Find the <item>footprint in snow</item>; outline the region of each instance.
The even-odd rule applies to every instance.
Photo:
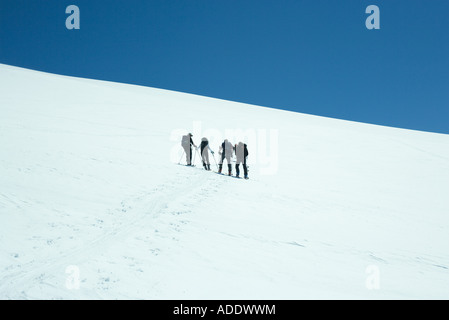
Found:
[[[295,241],[291,241],[293,242],[287,242],[287,244],[288,244],[301,247],[306,247],[304,245],[300,244]]]

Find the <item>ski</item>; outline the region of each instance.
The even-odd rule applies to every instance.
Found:
[[[183,166],[186,167],[196,167],[196,165],[189,165],[178,163],[177,165]]]
[[[237,179],[243,179],[247,180],[250,178],[246,177],[242,177],[238,176],[238,177],[234,175],[230,175],[211,170],[203,170],[207,172],[208,171],[213,172],[219,175],[225,176]],[[202,167],[194,165],[190,165],[190,166],[183,164],[178,163],[177,165],[183,166],[186,167],[192,167],[200,169],[204,169]]]
[[[218,173],[220,172],[212,171],[215,173],[219,175],[230,177],[237,179],[246,179],[246,180],[250,178],[243,178],[239,176],[239,177],[233,175],[229,175],[222,173]]]

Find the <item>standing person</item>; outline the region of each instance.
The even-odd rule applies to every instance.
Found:
[[[234,148],[236,156],[236,163],[235,167],[236,171],[236,177],[239,177],[240,172],[239,165],[242,164],[244,172],[244,178],[248,180],[248,173],[246,161],[249,153],[248,152],[247,145],[241,142],[237,143]]]
[[[222,173],[222,168],[224,159],[226,158],[228,165],[228,175],[232,175],[232,168],[231,159],[233,151],[233,147],[231,143],[230,143],[226,138],[222,144],[221,143],[219,154],[221,154],[221,156],[219,164],[219,173]]]
[[[200,144],[202,161],[203,161],[203,165],[205,169],[206,170],[210,171],[210,167],[209,156],[208,150],[209,151],[212,153],[213,156],[214,153],[210,147],[207,138],[203,137]]]
[[[186,160],[187,166],[191,166],[193,164],[191,163],[192,157],[192,147],[193,145],[196,149],[197,147],[192,140],[192,136],[193,136],[190,132],[188,135],[184,135],[182,138],[182,142],[181,143],[186,155]]]

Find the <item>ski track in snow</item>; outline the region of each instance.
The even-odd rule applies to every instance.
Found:
[[[215,177],[209,173],[186,167],[178,169],[176,176],[150,191],[143,191],[136,196],[120,201],[120,207],[115,209],[115,215],[124,214],[120,223],[103,232],[100,236],[76,248],[67,248],[64,253],[56,255],[50,259],[31,261],[22,265],[9,265],[2,270],[0,281],[0,296],[7,299],[22,298],[32,298],[23,293],[9,293],[8,288],[15,287],[26,289],[31,283],[35,286],[56,286],[47,278],[59,273],[75,261],[82,261],[86,257],[97,256],[101,254],[105,246],[111,247],[129,237],[133,237],[138,229],[150,233],[154,231],[158,232],[166,226],[158,224],[160,215],[169,215],[173,217],[168,220],[169,228],[177,232],[181,232],[182,224],[175,216],[192,213],[191,209],[185,210],[178,210],[179,206],[190,208],[194,208],[204,195],[218,191],[219,186],[226,181]],[[158,247],[149,249],[157,255],[163,254]],[[3,194],[0,195],[15,205],[13,201]],[[50,245],[56,239],[51,239],[46,241]],[[102,278],[99,271],[98,279]],[[75,232],[72,237],[78,237]],[[62,289],[65,283],[60,283]],[[12,254],[17,258],[19,254]],[[128,259],[135,259],[130,257],[124,257]]]

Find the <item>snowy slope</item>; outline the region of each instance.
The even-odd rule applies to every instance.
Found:
[[[449,293],[449,136],[377,126],[294,113],[151,88],[60,76],[0,64],[0,299],[399,299],[448,299]],[[179,145],[181,134],[193,131],[196,144],[202,136],[209,136],[214,151],[223,137],[249,142],[250,181],[239,180],[176,164],[183,153]]]

